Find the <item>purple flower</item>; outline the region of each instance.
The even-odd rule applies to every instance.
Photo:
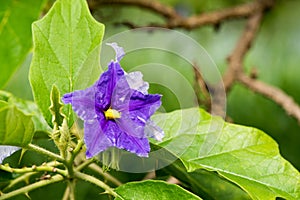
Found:
[[[150,150],[149,142],[147,137],[152,137],[157,140],[161,140],[165,133],[149,119],[161,105],[161,95],[155,94],[148,94],[147,91],[149,87],[148,83],[143,81],[141,72],[126,73],[121,67],[119,62],[125,54],[122,47],[119,47],[115,42],[107,45],[113,46],[116,53],[115,61],[111,61],[108,66],[108,70],[103,73],[98,81],[92,86],[84,90],[75,91],[64,95],[62,99],[65,104],[72,104],[73,109],[84,122],[84,138],[87,149],[86,156],[89,158],[94,156],[110,147],[115,147],[129,151],[143,157],[147,157]]]

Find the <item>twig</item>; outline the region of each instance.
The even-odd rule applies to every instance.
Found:
[[[236,79],[237,80],[238,75],[242,72],[243,60],[253,41],[260,24],[262,17],[262,12],[258,12],[249,18],[248,22],[246,25],[245,29],[236,46],[232,53],[228,58],[229,66],[223,77],[224,86],[227,93],[230,89]]]
[[[176,10],[166,5],[162,4],[159,1],[151,0],[94,0],[89,0],[89,6],[93,9],[101,5],[115,5],[113,4],[136,6],[141,8],[145,8],[163,16],[167,20],[165,24],[151,24],[150,26],[154,27],[173,28],[179,28],[192,29],[197,28],[204,25],[218,25],[223,21],[228,19],[237,18],[242,18],[251,16],[255,12],[260,9],[265,10],[273,5],[273,0],[258,0],[253,2],[247,3],[229,8],[205,13],[188,17],[184,17],[177,14]],[[133,28],[142,27],[134,25],[132,22],[121,22],[119,23]],[[146,25],[147,28],[150,25]]]
[[[199,68],[195,62],[193,65],[193,68],[195,79],[194,89],[196,96],[198,104],[199,105],[201,106],[202,104],[206,109],[206,110],[210,111],[211,107],[211,100],[209,92],[204,79],[203,78],[201,73],[199,70]]]
[[[280,89],[273,86],[267,84],[261,81],[253,79],[244,74],[239,74],[238,79],[238,81],[245,85],[246,86],[253,91],[263,95],[264,96],[272,100],[279,105],[286,111],[288,115],[292,116],[297,119],[297,120],[300,125],[300,108],[298,104],[294,101],[292,97],[291,97],[281,90]]]
[[[103,171],[102,168],[97,165],[97,164],[94,163],[90,165],[89,164],[88,168],[93,170],[93,171],[97,172],[102,176],[108,181],[109,181],[115,185],[118,186],[122,185],[122,182],[121,182],[113,176],[108,173]]]
[[[89,6],[89,7],[93,9],[100,6],[105,5],[115,5],[113,4],[124,5],[135,6],[153,11],[163,16],[168,19],[172,19],[181,17],[177,14],[177,13],[173,8],[166,5],[162,4],[158,1],[152,0],[88,0]]]
[[[119,195],[109,186],[100,180],[94,177],[87,174],[82,173],[77,171],[74,175],[75,175],[75,177],[82,180],[87,181],[100,187],[105,190],[105,192],[115,197],[119,197]]]
[[[0,196],[0,200],[7,199],[8,199],[17,195],[27,193],[33,190],[44,186],[64,180],[64,177],[60,175],[55,175],[50,179],[46,180],[42,180],[21,188],[8,193],[5,193]]]

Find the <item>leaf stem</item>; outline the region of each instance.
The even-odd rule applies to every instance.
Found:
[[[21,188],[8,193],[5,193],[0,196],[0,200],[7,199],[8,199],[17,195],[18,195],[22,194],[27,193],[33,190],[44,186],[64,180],[64,177],[60,175],[55,175],[48,180],[42,180]]]
[[[10,181],[9,185],[4,188],[3,190],[4,192],[8,190],[18,183],[24,181],[24,182],[28,181],[30,177],[38,173],[37,171],[33,172],[29,172],[21,175],[22,176],[17,177],[14,179]],[[59,166],[60,165],[62,164],[60,163],[55,161],[51,161],[53,162],[49,162],[42,165],[45,165],[55,167]]]
[[[33,165],[32,167],[14,168],[11,168],[8,164],[4,165],[1,165],[0,163],[0,169],[8,172],[15,173],[20,173],[37,172],[58,172],[56,173],[60,174],[64,176],[67,176],[67,172],[64,170],[59,169],[55,167],[46,165],[37,166]]]
[[[89,168],[95,172],[99,173],[102,176],[107,180],[114,184],[114,185],[118,186],[122,185],[122,182],[121,182],[113,176],[108,173],[103,171],[102,168],[97,165],[98,164],[93,163],[87,167]]]
[[[79,154],[81,149],[84,144],[83,140],[78,140],[78,142],[75,148],[72,153],[70,161],[73,161],[78,154]]]
[[[82,180],[87,181],[96,185],[104,189],[106,193],[110,194],[115,197],[120,197],[112,188],[100,180],[90,175],[86,174],[76,171],[74,175],[78,178]]]
[[[48,156],[56,160],[61,162],[66,163],[66,162],[63,157],[62,157],[59,155],[45,149],[41,147],[37,146],[33,144],[28,144],[27,148],[30,150],[36,151],[37,152]]]

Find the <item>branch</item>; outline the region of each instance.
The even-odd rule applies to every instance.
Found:
[[[119,197],[119,195],[109,186],[100,180],[94,177],[87,174],[82,173],[77,171],[76,173],[75,171],[75,177],[82,180],[87,181],[98,186],[99,187],[100,187],[105,190],[105,192],[115,197]]]
[[[177,13],[173,8],[166,5],[162,4],[158,1],[152,0],[88,0],[89,6],[92,10],[100,6],[105,5],[124,5],[135,6],[146,9],[150,10],[159,14],[163,16],[167,19],[172,19],[181,17]]]
[[[236,46],[232,53],[228,58],[229,66],[223,77],[224,86],[227,93],[230,89],[231,89],[231,87],[238,76],[241,71],[242,73],[243,60],[253,41],[255,37],[257,31],[260,25],[260,23],[262,19],[262,12],[260,12],[250,17],[246,25],[245,29]]]
[[[250,16],[258,10],[264,10],[271,7],[273,5],[273,1],[271,0],[258,0],[252,2],[236,6],[230,8],[226,8],[222,10],[219,10],[211,12],[205,13],[187,18],[182,20],[178,20],[176,21],[172,24],[170,24],[170,28],[181,27],[191,29],[199,27],[205,25],[217,25],[221,23],[223,21],[228,19],[249,17]]]
[[[88,168],[98,173],[102,176],[103,176],[105,180],[109,181],[115,185],[118,186],[122,185],[122,182],[121,182],[113,176],[108,173],[103,171],[103,169],[96,164],[94,163],[92,163],[92,164],[88,166]]]
[[[272,100],[279,105],[286,111],[288,115],[293,116],[298,122],[300,125],[300,108],[298,104],[294,101],[292,97],[291,97],[281,90],[280,89],[273,86],[267,84],[261,81],[256,80],[251,78],[244,74],[240,74],[238,77],[238,81],[246,86],[251,90],[260,94]]]
[[[38,182],[32,184],[13,191],[8,193],[3,193],[5,194],[0,195],[0,200],[7,199],[8,199],[17,195],[27,193],[33,190],[50,184],[62,181],[64,179],[63,176],[59,175],[55,175],[48,180],[42,180]]]
[[[258,10],[264,10],[269,8],[274,4],[273,0],[259,0],[225,9],[205,13],[188,17],[184,17],[179,15],[174,8],[160,3],[159,1],[151,0],[93,0],[89,0],[89,5],[92,10],[101,5],[123,5],[136,6],[142,8],[150,10],[158,14],[163,16],[167,20],[165,24],[149,24],[153,27],[174,28],[179,28],[192,29],[197,28],[204,25],[218,25],[223,21],[228,19],[249,17]],[[121,24],[134,28],[141,27],[135,25],[131,22],[121,22]],[[142,26],[143,27],[147,27],[150,25]]]

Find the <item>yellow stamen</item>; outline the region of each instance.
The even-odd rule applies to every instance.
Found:
[[[104,112],[106,119],[116,119],[121,118],[121,113],[116,110],[109,108],[108,110]]]

